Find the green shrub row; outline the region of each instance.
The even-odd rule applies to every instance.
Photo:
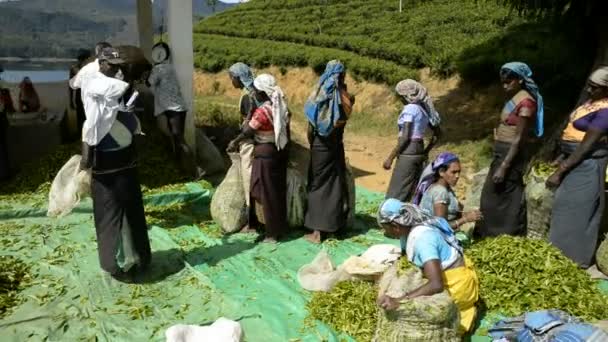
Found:
[[[325,68],[327,62],[334,59],[338,59],[345,63],[349,72],[355,77],[379,83],[385,83],[393,85],[405,78],[417,79],[417,70],[388,61],[361,56],[354,53],[335,49],[312,47],[300,44],[280,42],[259,39],[237,38],[206,34],[194,34],[195,67],[210,72],[218,72],[227,68],[234,63],[243,62],[258,68],[264,68],[272,65],[283,66],[303,67],[308,66],[314,69],[317,73],[321,73]]]

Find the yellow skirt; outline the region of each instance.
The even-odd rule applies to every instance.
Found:
[[[479,281],[471,261],[465,257],[465,266],[447,270],[443,273],[444,277],[444,283],[449,293],[460,311],[460,327],[463,333],[469,332],[473,327],[475,322],[477,311],[476,304],[479,298]]]

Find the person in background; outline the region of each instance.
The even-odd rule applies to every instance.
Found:
[[[7,116],[8,112],[14,112],[14,108],[12,108],[12,100],[10,96],[10,92],[6,89],[4,87],[2,79],[2,74],[4,70],[0,64],[0,181],[8,180],[10,176],[10,172],[8,152],[7,132],[9,124]]]
[[[255,210],[257,205],[262,205],[266,231],[264,242],[274,243],[281,237],[288,226],[287,221],[287,184],[286,180],[287,164],[287,149],[290,137],[289,130],[290,117],[285,96],[272,75],[263,74],[256,77],[254,81],[255,96],[260,105],[253,113],[247,127],[229,144],[227,151],[236,151],[241,141],[253,137],[255,142],[254,156],[252,168],[250,197],[251,195],[251,202],[249,221],[250,226],[255,222]]]
[[[339,60],[333,60],[328,63],[324,72],[305,106],[304,111],[309,123],[308,128],[308,139],[310,146],[310,164],[308,176],[308,202],[304,225],[313,232],[305,237],[313,243],[320,243],[322,239],[322,233],[332,233],[346,227],[347,217],[350,210],[346,173],[346,165],[343,138],[345,126],[352,111],[354,98],[348,94],[345,82],[345,67]]]
[[[242,94],[239,102],[239,106],[242,122],[242,129],[247,127],[253,113],[259,106],[255,94],[255,90],[253,84],[255,76],[250,67],[243,63],[239,62],[231,66],[228,72],[233,85],[236,89],[242,89]],[[251,137],[241,141],[239,145],[239,151],[241,163],[241,170],[245,194],[246,204],[249,209],[250,205],[250,199],[251,177],[254,146],[254,141]],[[253,232],[247,223],[243,228],[241,232]]]
[[[84,107],[82,99],[81,89],[74,89],[69,86],[70,108],[76,111],[77,127],[77,131],[80,132],[82,131],[82,126],[86,118],[84,111]],[[81,49],[78,53],[77,58],[77,62],[71,66],[69,75],[70,79],[74,78],[78,73],[85,65],[86,61],[92,56],[89,50]]]
[[[455,195],[454,188],[458,182],[460,177],[461,169],[460,161],[456,155],[449,152],[444,152],[439,154],[433,162],[427,166],[422,175],[416,190],[412,203],[418,206],[432,216],[441,217],[448,221],[452,229],[457,230],[464,224],[479,221],[482,217],[480,210],[474,210],[464,213],[462,211],[462,206]]]
[[[98,55],[100,70],[90,78],[82,89],[87,116],[83,128],[83,149],[80,169],[92,171],[91,194],[93,202],[93,213],[96,231],[99,257],[101,268],[117,280],[128,282],[134,281],[138,275],[145,271],[151,260],[151,252],[140,184],[138,180],[136,154],[133,144],[134,135],[141,134],[140,123],[132,108],[126,108],[124,95],[128,92],[131,85],[115,78],[120,68],[120,64],[124,63],[117,51],[111,48],[105,48]]]
[[[526,64],[518,62],[504,64],[500,70],[500,78],[504,89],[510,97],[503,108],[499,125],[494,134],[494,157],[482,190],[480,208],[484,218],[475,228],[475,235],[479,237],[496,236],[503,234],[514,235],[523,235],[526,231],[526,210],[523,179],[525,168],[530,156],[527,152],[534,136],[539,137],[543,136],[543,117],[544,113],[543,100],[538,87],[532,78],[532,72]]]
[[[435,144],[440,134],[439,126],[440,122],[439,113],[435,110],[432,99],[423,85],[411,79],[407,79],[397,83],[396,91],[404,105],[403,109],[398,118],[397,123],[399,130],[399,136],[397,144],[383,164],[384,169],[390,170],[395,159],[397,160],[385,198],[394,198],[404,201],[409,200],[413,194],[419,177],[428,154]],[[423,138],[428,126],[432,129],[433,135],[429,144],[425,149]]]
[[[412,204],[402,202],[396,199],[387,199],[380,206],[378,214],[378,223],[384,228],[398,231],[406,243],[402,247],[408,260],[422,270],[426,283],[420,287],[399,298],[383,296],[378,299],[378,305],[386,310],[393,310],[399,307],[399,302],[405,299],[410,299],[422,296],[430,296],[447,290],[460,311],[460,329],[462,334],[471,331],[474,325],[477,312],[476,304],[479,298],[479,281],[475,270],[471,261],[464,255],[463,250],[448,223],[445,219],[432,216]]]
[[[155,103],[155,115],[157,118],[162,115],[166,118],[171,136],[172,150],[175,158],[181,166],[184,171],[188,173],[195,179],[200,179],[203,175],[203,171],[197,166],[195,157],[185,140],[185,125],[187,110],[186,104],[182,96],[176,72],[173,65],[170,61],[170,50],[168,45],[163,42],[155,44],[164,46],[167,53],[166,59],[153,67],[147,81],[154,95]]]
[[[602,67],[593,72],[587,83],[588,100],[576,109],[570,116],[569,122],[561,137],[561,146],[562,157],[557,160],[558,168],[547,180],[547,187],[556,188],[552,209],[549,236],[551,243],[558,248],[567,256],[583,268],[591,267],[597,245],[600,226],[604,210],[606,169],[608,162],[608,145],[605,139],[608,134],[608,67]]]
[[[40,100],[32,82],[29,77],[25,77],[19,86],[20,90],[19,97],[19,112],[26,113],[38,112],[40,109]]]

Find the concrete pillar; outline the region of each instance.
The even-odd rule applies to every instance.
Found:
[[[167,1],[167,18],[168,44],[170,45],[172,61],[175,67],[181,90],[183,96],[189,109],[186,117],[185,138],[189,146],[194,150],[195,148],[195,135],[193,109],[193,79],[194,67],[193,44],[193,23],[192,0],[175,0],[171,1]]]
[[[151,50],[153,45],[154,27],[153,23],[152,0],[137,0],[137,21],[139,37],[139,46],[142,50],[146,58],[149,60],[151,59]]]

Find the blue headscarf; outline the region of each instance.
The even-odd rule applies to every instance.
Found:
[[[229,69],[229,74],[233,77],[239,79],[247,91],[251,92],[253,89],[253,84],[255,76],[252,71],[250,67],[243,63],[239,62],[232,65]]]
[[[322,75],[317,86],[305,105],[304,111],[308,119],[311,124],[321,136],[328,136],[332,131],[336,123],[340,118],[340,109],[341,101],[340,94],[338,90],[339,75],[346,71],[344,66],[339,60],[332,60],[327,65],[325,71]]]
[[[520,62],[511,62],[504,64],[501,68],[501,72],[504,70],[508,70],[516,74],[521,77],[524,82],[525,89],[535,98],[537,105],[536,122],[535,133],[537,137],[543,136],[544,130],[544,107],[543,98],[540,93],[537,85],[532,78],[532,72],[528,65],[524,63]]]
[[[412,203],[416,205],[419,205],[425,192],[426,192],[432,183],[434,175],[439,169],[439,168],[447,166],[454,162],[459,161],[459,158],[455,154],[448,152],[443,152],[438,155],[434,161],[425,168],[421,176],[418,184],[413,198]]]

